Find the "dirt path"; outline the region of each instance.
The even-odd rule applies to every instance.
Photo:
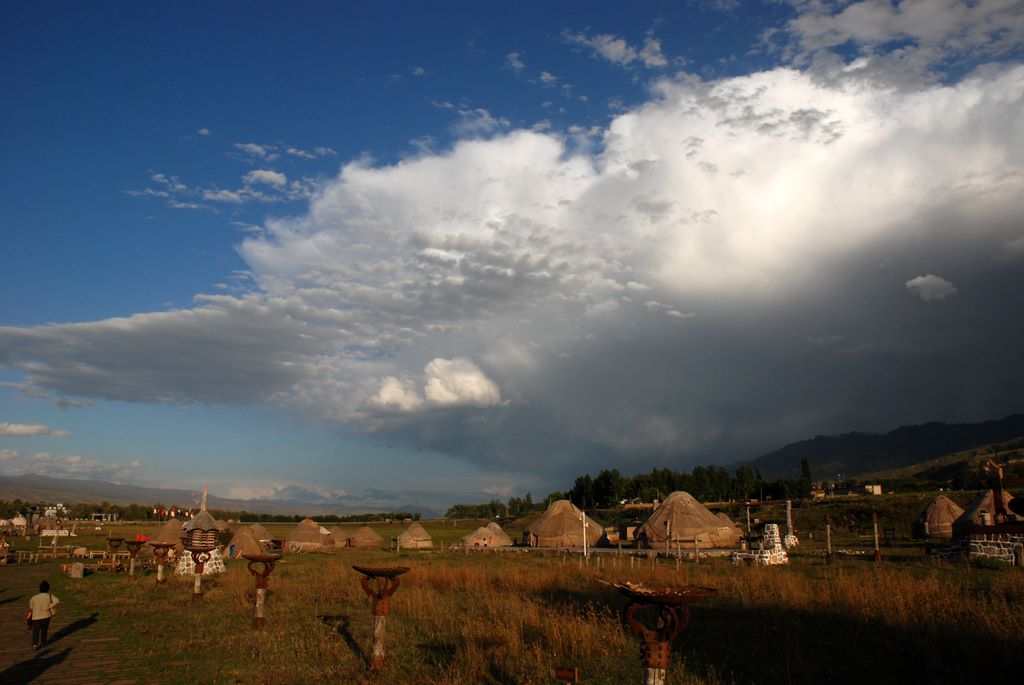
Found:
[[[30,632],[26,629],[24,619],[29,598],[38,591],[38,584],[41,578],[59,573],[55,563],[49,563],[0,566],[0,683],[11,685],[26,683],[81,685],[134,685],[160,682],[147,673],[145,665],[132,655],[119,638],[108,634],[98,613],[70,610],[65,603],[59,606],[58,614],[51,622],[47,645],[39,651],[32,650]]]

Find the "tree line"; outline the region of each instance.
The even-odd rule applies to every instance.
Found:
[[[553,500],[568,499],[583,510],[609,509],[627,501],[651,502],[656,499],[662,500],[674,491],[685,490],[701,502],[759,499],[795,499],[811,497],[812,483],[809,462],[805,459],[801,459],[801,478],[768,480],[763,479],[759,471],[748,466],[740,466],[732,473],[720,466],[698,466],[688,472],[656,467],[649,472],[624,477],[617,469],[603,469],[595,476],[585,474],[577,477],[568,492],[554,492],[536,503],[529,492],[523,498],[512,497],[506,502],[497,499],[481,504],[455,504],[446,511],[446,518],[493,518],[515,519],[537,511],[543,511]]]

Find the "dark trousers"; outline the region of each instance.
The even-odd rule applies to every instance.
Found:
[[[51,619],[49,617],[42,619],[32,619],[32,642],[33,646],[41,647],[46,644],[48,630]]]

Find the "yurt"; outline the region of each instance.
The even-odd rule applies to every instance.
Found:
[[[433,542],[431,537],[419,522],[414,522],[407,527],[398,537],[398,543],[400,548],[409,549],[421,549],[433,547]]]
[[[567,500],[559,500],[552,503],[544,513],[529,525],[523,534],[523,544],[533,547],[583,547],[584,535],[583,512]],[[588,546],[595,546],[605,535],[603,527],[587,515],[586,520],[586,538]]]
[[[498,523],[492,521],[485,527],[491,530],[494,536],[494,541],[493,546],[513,546],[513,540],[503,530]]]
[[[272,539],[270,534],[265,527],[258,523],[254,523],[247,527],[257,541],[270,540]]]
[[[702,548],[722,548],[737,546],[742,533],[731,521],[724,521],[712,513],[688,493],[681,491],[671,493],[654,511],[649,519],[637,530],[636,537],[639,545],[650,548],[661,548],[667,544],[672,548],[678,546],[687,549],[692,549],[698,545]]]
[[[723,525],[733,530],[736,536],[737,544],[744,534],[743,529],[737,524],[731,520],[725,512],[718,512],[713,515],[721,521]]]
[[[953,523],[965,512],[962,508],[944,495],[939,495],[932,499],[912,524],[912,534],[914,538],[953,539]]]
[[[174,547],[175,557],[180,556],[183,550],[183,546],[181,538],[184,534],[182,521],[172,517],[161,526],[157,531],[150,535],[149,542],[174,543]]]
[[[494,547],[494,535],[493,531],[486,527],[479,527],[462,538],[461,543],[464,547],[471,548],[485,548]]]
[[[354,531],[348,533],[343,537],[336,539],[344,540],[344,544],[349,547],[360,548],[379,548],[385,546],[385,540],[367,524],[363,524]]]
[[[334,539],[329,535],[321,532],[321,526],[313,520],[307,518],[300,522],[285,539],[285,547],[288,552],[321,552],[334,551]]]
[[[993,502],[993,490],[987,490],[980,494],[966,507],[964,511],[952,524],[952,534],[954,538],[965,537],[968,533],[967,529],[973,525],[982,525],[985,514],[989,514],[994,523],[995,508]],[[1009,515],[1009,521],[1016,521],[1021,519],[1010,512],[1008,506],[1013,497],[1009,492],[1002,490],[1004,507]]]
[[[235,532],[225,547],[223,558],[239,558],[245,554],[259,554],[265,552],[259,541],[254,536],[250,528],[242,528]]]

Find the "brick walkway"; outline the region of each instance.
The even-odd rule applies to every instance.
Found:
[[[159,683],[130,654],[119,638],[105,634],[101,616],[88,612],[67,610],[65,603],[58,606],[58,614],[51,622],[47,646],[38,651],[31,650],[31,632],[26,629],[24,619],[29,598],[37,592],[40,578],[60,572],[52,561],[48,563],[0,566],[0,683],[11,685],[26,683],[80,685],[133,685]]]

